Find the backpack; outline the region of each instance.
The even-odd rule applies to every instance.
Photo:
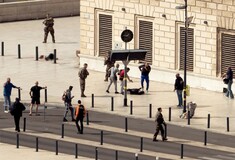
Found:
[[[62,96],[62,101],[66,101],[67,99],[67,92],[65,90]]]

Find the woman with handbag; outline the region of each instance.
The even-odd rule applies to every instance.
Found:
[[[227,97],[231,97],[229,98],[234,99],[234,97],[231,87],[232,89],[233,77],[233,72],[231,68],[232,67],[228,67],[227,72],[222,76],[224,83],[228,85],[227,87],[227,91],[225,95]]]

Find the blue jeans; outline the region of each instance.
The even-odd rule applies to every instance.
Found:
[[[229,80],[227,89],[226,96],[229,97],[230,95],[230,98],[234,98],[234,96],[231,88],[232,86],[233,81],[231,80]]]
[[[149,76],[141,75],[141,87],[144,88],[144,83],[143,85],[145,79],[146,82],[146,90],[150,89],[149,88]]]
[[[182,94],[183,90],[176,90],[177,95],[178,99],[178,106],[182,106],[182,100],[183,102],[182,98]]]
[[[11,101],[10,96],[4,96],[4,110],[9,110],[9,109],[11,106]]]

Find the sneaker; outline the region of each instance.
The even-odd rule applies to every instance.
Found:
[[[119,94],[120,93],[116,91],[115,94]]]
[[[107,93],[109,93],[109,90],[106,90]]]
[[[9,113],[9,110],[6,110],[3,112],[8,113]]]
[[[162,141],[167,141],[168,139],[167,138],[163,138]]]
[[[68,121],[65,117],[63,120],[63,122],[67,122]]]

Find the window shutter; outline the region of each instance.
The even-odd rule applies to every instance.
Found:
[[[186,67],[187,71],[192,71],[193,73],[194,62],[193,64],[194,60],[194,29],[190,28],[188,28],[188,39],[187,43],[188,47],[187,56],[186,62],[187,60]],[[184,58],[185,50],[185,27],[180,27],[180,70],[184,70],[184,60],[185,56]]]
[[[222,52],[221,55],[221,75],[222,75],[227,72],[227,68],[230,66],[234,72],[235,70],[235,35],[228,34],[222,33],[222,37],[221,52]],[[233,78],[235,78],[235,73],[234,76]]]
[[[107,53],[111,50],[112,50],[112,17],[111,15],[99,14],[99,56],[106,56]]]
[[[145,61],[149,63],[150,64],[152,64],[152,47],[153,47],[152,45],[153,41],[152,43],[153,35],[153,24],[152,22],[140,20],[139,23],[139,49],[143,49],[147,50],[147,55],[146,53]]]

